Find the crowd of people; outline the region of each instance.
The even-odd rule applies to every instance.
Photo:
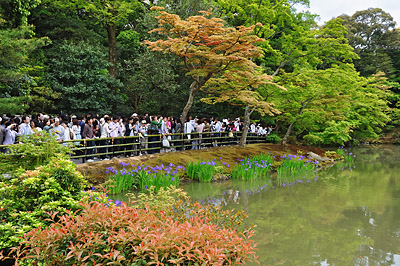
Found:
[[[45,114],[41,114],[29,116],[17,116],[5,115],[0,118],[0,145],[11,145],[19,142],[19,136],[28,135],[36,131],[45,131],[54,136],[60,142],[64,142],[64,146],[69,141],[78,140],[86,140],[86,146],[91,148],[87,150],[91,159],[95,153],[101,154],[100,159],[108,160],[108,156],[104,155],[108,152],[107,148],[103,147],[109,145],[109,140],[103,138],[111,138],[117,150],[119,155],[129,156],[134,154],[131,152],[124,152],[127,148],[125,144],[140,145],[133,143],[131,139],[124,140],[125,137],[134,136],[141,136],[144,144],[143,149],[150,153],[154,153],[159,151],[154,143],[160,140],[160,136],[168,140],[175,139],[179,139],[179,135],[171,135],[178,133],[199,133],[214,132],[212,133],[226,132],[230,138],[234,137],[235,132],[244,130],[244,122],[239,118],[218,120],[220,119],[212,117],[208,118],[204,117],[201,118],[189,116],[182,126],[180,119],[170,116],[151,116],[147,113],[141,116],[135,113],[130,116],[113,116],[105,115],[101,117],[97,114],[88,113],[86,116],[67,115],[51,116]],[[274,128],[272,126],[263,128],[260,124],[254,123],[250,125],[249,132],[259,135],[269,135]],[[192,149],[198,149],[200,146],[199,140],[193,140]],[[135,155],[140,155],[143,153],[138,151]],[[190,134],[186,137],[190,140]],[[95,146],[100,147],[96,151]],[[216,146],[217,142],[211,144]],[[76,144],[81,144],[77,141]]]

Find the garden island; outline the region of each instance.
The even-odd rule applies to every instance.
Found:
[[[0,265],[322,265],[395,265],[400,263],[399,213],[400,209],[400,166],[399,127],[400,33],[392,16],[378,7],[336,17],[319,26],[316,15],[305,11],[310,1],[223,1],[64,0],[3,0],[0,7]]]

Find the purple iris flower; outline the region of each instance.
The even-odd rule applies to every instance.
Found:
[[[121,206],[121,204],[122,202],[117,199],[115,201],[115,205],[117,206]]]

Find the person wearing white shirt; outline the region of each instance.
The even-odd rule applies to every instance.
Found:
[[[194,130],[193,124],[189,121],[191,120],[187,120],[184,125],[184,133],[187,134],[192,133]],[[189,138],[187,139],[190,139],[190,134],[189,136],[188,134]]]
[[[100,119],[101,131],[100,138],[103,140],[100,140],[100,146],[105,146],[109,144],[108,140],[104,140],[104,138],[108,138],[110,136],[110,132],[111,132],[109,125],[110,123],[110,119],[107,115],[107,117],[103,118]],[[99,149],[99,153],[106,153],[108,152],[108,148],[106,147],[104,147]],[[104,160],[108,160],[107,156],[105,155],[100,155],[100,158]]]
[[[222,128],[222,125],[220,121],[217,120],[219,119],[215,119],[214,126],[214,131],[217,132],[221,132]]]
[[[143,118],[139,127],[141,140],[141,148],[146,150],[148,149],[148,145],[147,128],[147,121],[144,119]],[[141,154],[146,153],[148,152],[139,152],[139,155],[143,155]]]
[[[20,135],[28,135],[32,134],[32,130],[30,124],[30,118],[27,116],[23,116],[22,118],[23,122],[20,126]]]
[[[220,133],[222,129],[222,125],[220,121],[216,118],[215,118],[214,122],[214,126],[213,128],[214,132],[218,132],[216,133],[214,133],[214,137],[220,137],[219,131]],[[218,146],[217,141],[218,140],[215,140],[213,145],[214,147]]]
[[[54,127],[50,130],[51,134],[56,136],[57,141],[61,142],[64,138],[65,129],[61,126],[58,118],[55,118],[55,120]]]
[[[191,139],[191,135],[188,135],[194,131],[194,128],[192,123],[191,123],[189,119],[188,118],[184,125],[184,133],[187,134],[189,134],[185,137],[189,140]]]
[[[165,135],[169,134],[167,123],[168,122],[168,118],[166,117],[164,117],[161,124],[161,134]]]
[[[15,143],[15,139],[20,134],[18,133],[13,129],[16,127],[16,124],[11,122],[12,121],[7,121],[5,124],[6,129],[5,132],[4,140],[3,145],[11,145]],[[8,152],[8,149],[5,151]]]
[[[67,123],[63,122],[62,122],[61,126],[64,128],[64,132],[62,141],[67,141],[76,139],[75,138],[75,136],[72,129],[68,127]],[[65,147],[66,146],[70,145],[70,143],[64,143]]]
[[[251,133],[255,133],[256,131],[256,124],[254,121],[254,123],[250,125],[250,131]]]
[[[237,118],[234,123],[234,127],[238,130],[236,131],[239,131],[240,122],[240,118]]]

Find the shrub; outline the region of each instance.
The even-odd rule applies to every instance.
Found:
[[[189,197],[188,197],[186,192],[181,189],[172,186],[165,188],[161,187],[157,192],[155,187],[151,186],[146,192],[137,194],[129,193],[126,195],[133,199],[135,207],[140,208],[149,208],[161,210],[165,211],[165,210],[173,208],[177,203],[177,202],[181,200],[185,202],[189,201]]]
[[[239,160],[242,162],[233,169],[231,174],[232,178],[236,179],[251,180],[257,177],[267,177],[268,171],[272,168],[273,159],[272,155],[268,154],[260,154],[250,158],[246,158],[243,160]]]
[[[279,143],[281,142],[281,138],[276,134],[272,133],[273,134],[269,134],[266,138],[267,141],[271,143]]]
[[[131,194],[127,194],[134,199],[134,206],[140,208],[150,208],[154,210],[160,210],[175,218],[176,221],[184,222],[190,218],[195,216],[202,219],[210,220],[210,222],[223,228],[230,228],[239,231],[244,231],[243,222],[247,216],[241,209],[240,211],[234,210],[225,210],[216,206],[205,204],[200,204],[196,202],[192,202],[186,192],[181,189],[171,186],[167,188],[161,188],[157,193],[154,191],[154,187],[149,188],[145,193],[140,193],[136,196]]]
[[[160,265],[226,265],[241,264],[247,260],[255,260],[255,243],[248,238],[254,234],[251,230],[241,234],[231,229],[219,227],[211,223],[209,219],[199,216],[194,209],[191,216],[182,222],[169,214],[158,210],[133,208],[123,204],[119,207],[107,207],[98,202],[82,204],[83,212],[79,215],[69,213],[57,219],[52,215],[53,221],[49,229],[35,229],[25,235],[21,246],[14,250],[19,262],[28,262],[32,265],[107,265],[111,264],[128,265],[145,265],[150,263]]]
[[[70,150],[69,148],[63,145],[60,145],[54,136],[50,136],[47,132],[44,131],[40,132],[34,132],[34,134],[19,137],[22,144],[16,144],[8,146],[9,152],[8,154],[0,153],[0,174],[5,173],[10,173],[14,172],[20,168],[28,170],[32,170],[41,165],[44,165],[48,163],[54,158],[66,157]]]
[[[9,248],[18,245],[23,234],[29,231],[33,228],[42,227],[50,224],[44,220],[49,217],[47,212],[56,211],[60,213],[64,213],[68,210],[77,210],[80,208],[79,204],[82,194],[83,186],[85,182],[81,174],[77,172],[75,164],[68,160],[62,158],[51,160],[48,165],[39,167],[34,170],[21,171],[11,178],[7,179],[3,179],[0,183],[0,250]]]

